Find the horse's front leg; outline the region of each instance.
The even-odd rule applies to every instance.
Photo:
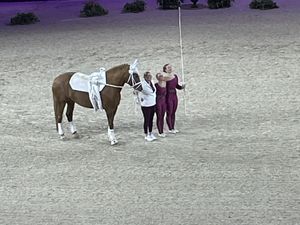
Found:
[[[67,110],[66,114],[69,124],[70,128],[70,132],[72,133],[73,138],[79,138],[79,135],[78,135],[76,127],[73,121],[73,115],[74,107],[75,103],[73,101],[69,101],[67,104]]]
[[[108,112],[106,112],[108,121],[108,136],[109,140],[111,143],[111,145],[114,145],[118,143],[118,142],[115,136],[114,129],[114,125],[113,123],[116,111],[118,110],[116,109]]]

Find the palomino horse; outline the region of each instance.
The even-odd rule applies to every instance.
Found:
[[[141,91],[142,88],[136,66],[136,60],[133,65],[124,64],[112,68],[106,71],[106,84],[100,94],[102,103],[102,106],[106,113],[108,122],[108,137],[112,146],[118,142],[115,136],[114,131],[114,126],[113,121],[121,98],[120,94],[121,90],[125,83],[129,84],[131,86],[136,90]],[[55,77],[52,87],[54,106],[55,115],[56,123],[56,128],[59,134],[62,139],[64,138],[64,133],[62,125],[62,117],[65,106],[67,104],[66,116],[68,120],[70,126],[70,130],[74,137],[79,137],[75,126],[73,122],[73,112],[75,103],[84,107],[93,108],[91,101],[87,92],[77,91],[72,89],[69,82],[74,73],[75,72],[68,72]]]

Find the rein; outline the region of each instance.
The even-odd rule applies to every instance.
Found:
[[[109,84],[105,84],[105,86],[114,87],[114,88],[118,88],[122,89],[124,87],[122,86],[115,85]]]

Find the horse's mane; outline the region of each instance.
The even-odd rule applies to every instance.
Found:
[[[129,65],[127,64],[124,64],[110,68],[107,72],[110,71],[108,72],[114,73],[119,70],[126,70],[124,69],[128,70]]]

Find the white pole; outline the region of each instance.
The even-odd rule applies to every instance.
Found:
[[[178,9],[179,17],[179,28],[180,44],[181,60],[181,75],[182,79],[181,77],[183,84],[185,80],[184,72],[184,68],[183,51],[182,37],[181,20],[181,9],[179,5]],[[186,116],[186,104],[185,93],[185,89],[183,90],[184,92],[184,110]]]
[[[178,9],[179,17],[179,28],[180,42],[181,58],[181,68],[182,72],[181,70],[182,81],[184,82],[184,66],[183,61],[184,63],[183,58],[183,51],[182,40],[182,36],[181,21],[181,9],[179,5]]]

